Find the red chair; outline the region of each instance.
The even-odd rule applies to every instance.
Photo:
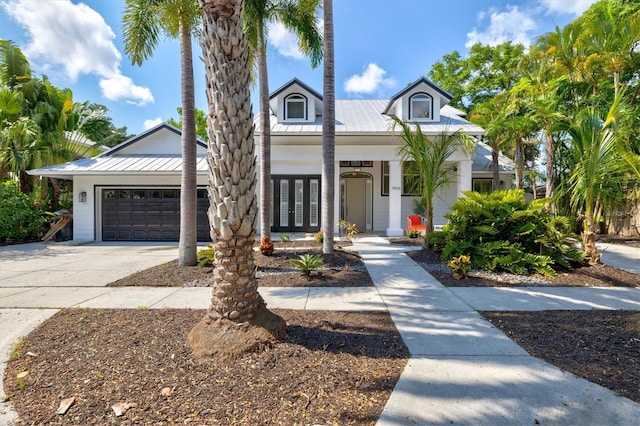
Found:
[[[424,223],[424,217],[417,215],[406,215],[407,225],[406,229],[407,233],[410,231],[415,230],[419,231],[421,235],[426,233],[426,226]]]

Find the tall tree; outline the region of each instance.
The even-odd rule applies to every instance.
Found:
[[[640,189],[640,175],[639,171],[640,157],[630,152],[627,146],[621,143],[616,132],[616,126],[622,110],[621,100],[622,96],[618,95],[607,112],[595,107],[588,107],[582,110],[575,119],[567,123],[567,130],[573,142],[570,148],[574,165],[562,190],[569,195],[572,210],[582,221],[582,245],[592,264],[599,263],[600,255],[595,244],[595,236],[599,227],[599,221],[607,209],[625,199],[627,192]]]
[[[267,46],[268,24],[272,22],[281,22],[287,29],[291,30],[298,36],[298,48],[310,57],[312,67],[316,67],[322,59],[322,36],[317,24],[316,11],[320,0],[245,0],[245,8],[243,14],[244,30],[248,37],[249,46],[253,55],[251,56],[257,63],[259,85],[260,121],[260,179],[261,185],[259,210],[260,214],[259,228],[261,237],[271,237],[271,142],[269,96],[267,58]]]
[[[498,96],[475,107],[470,117],[473,122],[478,124],[486,130],[485,140],[491,149],[492,159],[491,163],[492,177],[492,190],[496,190],[500,189],[500,171],[499,156],[501,152],[509,148],[511,144],[510,135],[507,129],[506,123],[507,119],[505,112],[506,95]]]
[[[253,259],[257,210],[255,169],[256,165],[251,104],[249,85],[248,46],[241,19],[243,6],[243,0],[200,0],[203,22],[201,42],[206,72],[209,109],[208,125],[209,141],[207,155],[209,167],[209,214],[215,257],[214,263],[212,299],[207,315],[189,333],[187,342],[196,357],[223,360],[233,359],[247,351],[265,347],[286,332],[286,321],[268,310],[264,301],[258,292]]]
[[[180,49],[181,73],[182,130],[181,134],[182,162],[180,213],[179,266],[191,266],[197,264],[197,174],[196,169],[197,155],[195,113],[195,103],[192,48],[191,38],[199,26],[200,17],[196,0],[127,0],[122,22],[125,47],[125,51],[134,64],[140,65],[151,56],[159,41],[160,33],[179,39]]]
[[[438,190],[448,185],[450,173],[454,171],[452,167],[446,167],[445,162],[453,155],[457,148],[461,148],[469,154],[473,150],[474,146],[471,140],[459,131],[450,133],[447,128],[440,134],[430,140],[426,136],[419,125],[412,126],[396,116],[392,116],[393,128],[400,127],[400,132],[399,136],[403,142],[398,151],[403,162],[407,165],[409,172],[420,177],[413,182],[421,195],[422,203],[425,207],[425,215],[427,219],[426,233],[427,237],[433,232],[433,209],[435,196]],[[428,244],[428,238],[425,239],[425,244]]]
[[[323,85],[323,116],[322,165],[322,203],[323,254],[333,253],[334,247],[334,231],[335,181],[335,79],[333,11],[332,0],[324,0],[324,62]]]
[[[30,65],[18,47],[10,41],[0,40],[0,81],[2,81],[0,100],[2,104],[0,111],[0,176],[12,171],[20,182],[21,192],[31,193],[36,182],[36,178],[25,173],[30,169],[77,159],[84,156],[98,154],[93,144],[79,143],[75,136],[97,134],[98,123],[106,110],[92,104],[92,111],[81,104],[74,103],[72,93],[69,89],[60,89],[52,85],[46,76],[37,79],[31,75]],[[42,178],[45,183],[47,178]]]

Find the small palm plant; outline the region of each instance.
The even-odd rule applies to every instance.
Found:
[[[302,272],[305,276],[309,277],[312,271],[320,267],[323,263],[323,259],[321,255],[301,254],[298,259],[292,259],[291,263]]]
[[[213,243],[209,243],[207,248],[199,250],[197,253],[198,266],[202,267],[207,266],[212,266],[215,259],[215,251],[213,247]]]

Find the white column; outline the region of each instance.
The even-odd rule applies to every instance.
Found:
[[[339,231],[339,227],[337,224],[340,218],[340,161],[335,161],[334,169],[335,171],[334,194],[334,221],[335,219],[334,228],[334,240],[338,242]]]
[[[472,191],[472,167],[473,161],[469,160],[457,162],[458,173],[457,180],[457,193],[458,198],[463,197],[462,191]]]
[[[399,160],[391,160],[389,163],[389,194],[388,198],[389,218],[389,226],[386,231],[387,236],[403,236],[401,211],[402,179],[401,164]]]

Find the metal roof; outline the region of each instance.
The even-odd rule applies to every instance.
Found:
[[[392,120],[387,116],[382,114],[389,100],[335,100],[336,136],[355,134],[375,134],[382,135],[391,133],[391,127]],[[447,105],[440,109],[441,121],[432,123],[421,123],[422,132],[428,135],[437,135],[446,130],[450,132],[461,131],[473,136],[485,134],[485,130],[460,116],[460,111]],[[317,116],[314,123],[279,123],[276,116],[271,114],[271,135],[298,134],[318,135],[322,134],[322,116]],[[258,117],[256,115],[256,133],[259,133]]]
[[[72,175],[95,175],[116,173],[121,174],[175,174],[181,172],[182,160],[181,156],[167,155],[114,155],[110,156],[99,156],[51,166],[29,171],[30,174],[68,179],[72,179]],[[196,168],[198,173],[206,174],[208,169],[206,158],[201,156],[197,158]]]
[[[476,142],[475,156],[473,160],[472,171],[478,172],[483,171],[492,171],[492,150],[490,146],[483,142]],[[509,158],[504,155],[500,152],[498,156],[499,168],[500,171],[511,171],[515,170],[515,163]]]

